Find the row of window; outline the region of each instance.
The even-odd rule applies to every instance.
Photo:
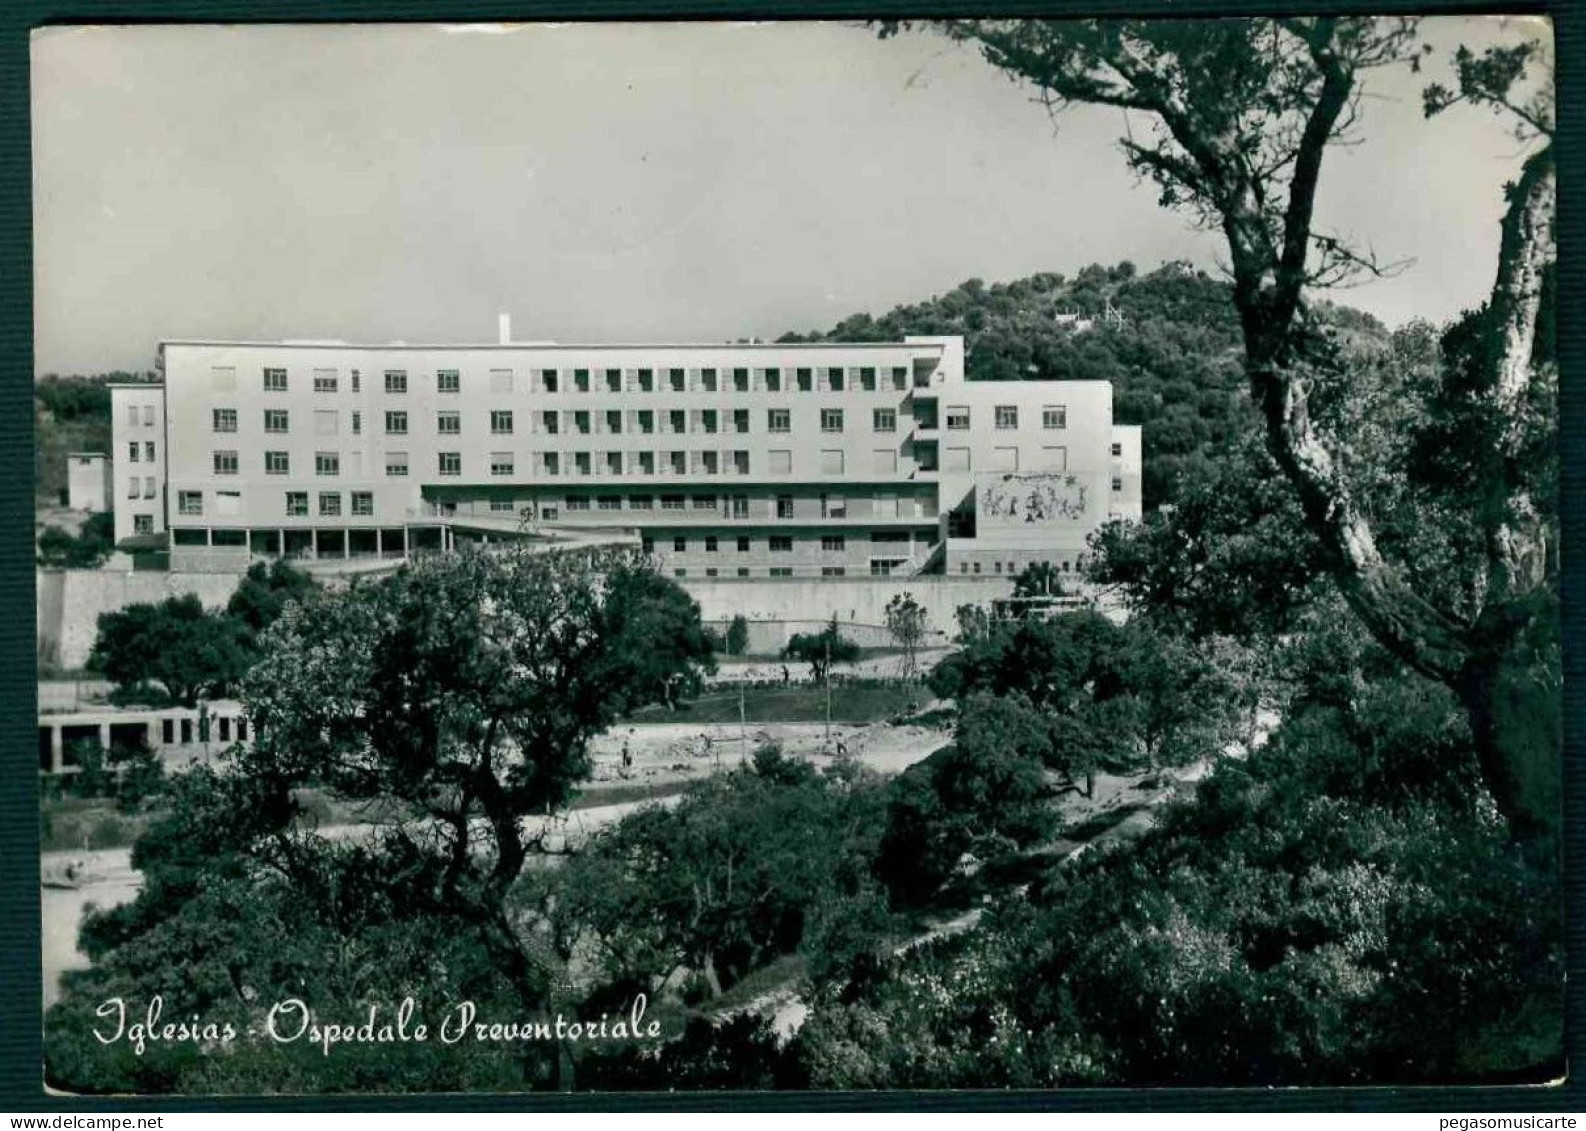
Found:
[[[156,422],[156,411],[155,406],[151,405],[138,406],[129,404],[127,408],[127,425],[136,428],[140,423],[145,426],[153,426]]]
[[[1005,571],[1003,561],[996,561],[991,563],[993,567],[992,572],[998,574],[1016,575],[1019,571],[1016,567],[1016,563],[1011,561],[1007,562]],[[960,562],[960,574],[982,575],[982,564],[979,560],[972,562]],[[1059,567],[1063,573],[1072,572],[1071,567],[1072,563],[1067,559],[1060,562],[1045,562],[1049,566]]]
[[[659,430],[671,434],[732,432],[746,435],[751,429],[750,409],[712,410],[612,410],[596,413],[583,410],[545,411],[538,414],[539,431],[545,434],[577,433],[621,434],[625,431],[651,435]],[[290,433],[290,414],[288,409],[264,409],[263,427],[266,434]],[[238,413],[234,408],[217,408],[212,411],[212,431],[229,434],[238,432]],[[766,409],[766,431],[776,434],[791,433],[792,418],[790,408]],[[877,408],[872,411],[872,431],[892,434],[898,428],[898,414],[895,408]],[[515,433],[514,410],[499,409],[489,411],[490,433],[504,435]],[[314,411],[314,434],[324,436],[339,434],[339,414],[334,410]],[[842,433],[847,423],[843,408],[822,408],[819,422],[823,433]],[[444,409],[436,414],[435,428],[438,435],[461,434],[462,413]],[[408,435],[411,414],[400,410],[384,412],[384,430],[387,435]],[[362,433],[362,413],[354,410],[350,415],[351,434]],[[138,459],[135,447],[131,459]],[[149,443],[150,460],[154,447]]]
[[[869,562],[869,572],[871,576],[889,576],[895,571],[902,571],[909,563],[907,559],[879,560]],[[848,574],[848,568],[841,566],[821,566],[819,572],[822,577],[842,577]],[[785,567],[770,567],[767,572],[770,578],[790,578],[794,576],[794,569]],[[716,578],[725,576],[720,569],[712,567],[703,569],[703,577]],[[747,578],[754,575],[749,567],[737,567],[733,575],[739,578]],[[679,567],[672,570],[673,577],[682,579],[690,576],[687,569]]]
[[[566,473],[578,476],[607,476],[668,474],[680,477],[752,474],[749,450],[660,451],[632,452],[617,451],[560,453],[555,451],[530,453],[535,474],[554,478]],[[212,452],[213,473],[218,476],[239,475],[241,457],[236,449],[217,449]],[[508,451],[488,452],[489,473],[493,476],[510,476],[518,473],[517,453]],[[263,453],[263,471],[269,475],[291,475],[291,452],[269,449]],[[837,449],[820,451],[819,471],[823,475],[843,475],[847,469],[846,452]],[[437,452],[436,472],[444,478],[462,475],[462,453],[458,451]],[[341,475],[341,453],[334,451],[315,452],[315,475],[334,476]],[[408,476],[410,469],[409,452],[386,451],[384,472],[387,477]],[[792,450],[768,450],[768,474],[787,475],[792,474]],[[897,453],[889,449],[873,453],[873,471],[892,472],[897,470]],[[361,474],[361,463],[353,474]]]
[[[140,443],[132,440],[129,444],[129,462],[140,462],[140,448],[145,455],[145,462],[156,462],[156,450],[154,441],[147,441]]]
[[[202,516],[204,512],[204,494],[200,491],[184,491],[178,491],[178,513],[184,516]],[[307,517],[309,513],[309,491],[287,491],[285,495],[285,513],[287,517]],[[318,515],[322,517],[338,517],[342,515],[342,494],[338,492],[317,492]],[[373,492],[353,491],[350,495],[350,515],[362,517],[373,516],[375,512]]]
[[[552,394],[566,391],[641,392],[815,392],[906,390],[909,386],[909,367],[897,366],[883,372],[875,367],[827,367],[631,368],[530,369],[526,374],[534,391]],[[265,392],[286,392],[291,387],[286,367],[263,367],[262,387]],[[460,394],[462,387],[461,372],[453,369],[435,370],[434,389],[439,394]],[[489,389],[495,393],[513,393],[518,372],[507,367],[489,370]],[[409,371],[402,369],[383,370],[383,388],[387,394],[400,395],[410,391]],[[312,390],[322,393],[340,392],[340,378],[337,369],[313,369]],[[223,390],[236,388],[235,367],[212,367],[212,387]],[[361,372],[354,368],[349,374],[351,392],[362,392]]]

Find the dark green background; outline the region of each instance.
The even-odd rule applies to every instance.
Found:
[[[585,0],[577,3],[393,2],[389,0],[268,0],[213,2],[198,0],[0,0],[0,475],[0,824],[0,1111],[36,1115],[76,1111],[330,1110],[695,1109],[947,1109],[1008,1108],[1067,1110],[1401,1110],[1452,1113],[1534,1110],[1586,1111],[1586,1090],[1573,1082],[1557,1088],[1473,1089],[1110,1090],[1051,1093],[861,1093],[408,1097],[314,1097],[261,1100],[82,1100],[42,1094],[34,622],[32,413],[32,280],[29,31],[46,23],[479,21],[758,18],[844,19],[967,14],[1165,16],[1338,12],[1472,14],[1499,11],[1549,14],[1555,19],[1558,61],[1560,202],[1559,334],[1562,402],[1567,842],[1570,1063],[1585,1064],[1582,1025],[1586,1020],[1586,917],[1586,820],[1582,648],[1586,641],[1581,553],[1586,503],[1582,470],[1586,358],[1581,336],[1586,255],[1581,249],[1583,208],[1582,51],[1586,0],[1504,5],[1401,0],[1259,3],[1200,0],[1104,0],[1048,4],[918,3],[733,3]]]

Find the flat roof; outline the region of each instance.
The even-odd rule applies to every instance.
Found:
[[[607,350],[718,349],[722,350],[791,349],[942,349],[944,344],[940,340],[869,342],[766,342],[740,343],[722,342],[700,343],[675,342],[603,343],[514,342],[448,343],[357,343],[340,341],[283,340],[279,341],[191,339],[160,339],[158,346],[207,346],[253,348],[351,349],[366,350],[479,350],[502,349],[545,350]]]

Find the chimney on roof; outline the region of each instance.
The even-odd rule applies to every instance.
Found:
[[[511,317],[509,313],[501,312],[498,316],[499,345],[507,345],[511,343]]]

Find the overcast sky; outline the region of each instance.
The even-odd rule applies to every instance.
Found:
[[[1217,242],[1157,205],[1153,188],[1132,181],[1115,146],[1125,121],[1121,112],[1078,107],[1056,121],[972,50],[923,33],[883,41],[862,27],[812,23],[478,27],[51,28],[33,40],[37,372],[150,368],[159,338],[338,338],[355,341],[494,341],[497,311],[511,312],[516,338],[568,341],[711,341],[826,327],[849,314],[927,298],[976,275],[989,282],[1128,259],[1145,269],[1177,257],[1212,266]],[[1324,172],[1318,224],[1415,264],[1398,277],[1336,295],[1396,325],[1414,316],[1442,320],[1481,300],[1494,274],[1502,184],[1516,174],[1523,154],[1500,121],[1466,108],[1423,122],[1418,77],[1401,70],[1374,75],[1361,146],[1333,151]],[[1453,45],[1547,33],[1546,24],[1436,18],[1422,25],[1442,72]]]

